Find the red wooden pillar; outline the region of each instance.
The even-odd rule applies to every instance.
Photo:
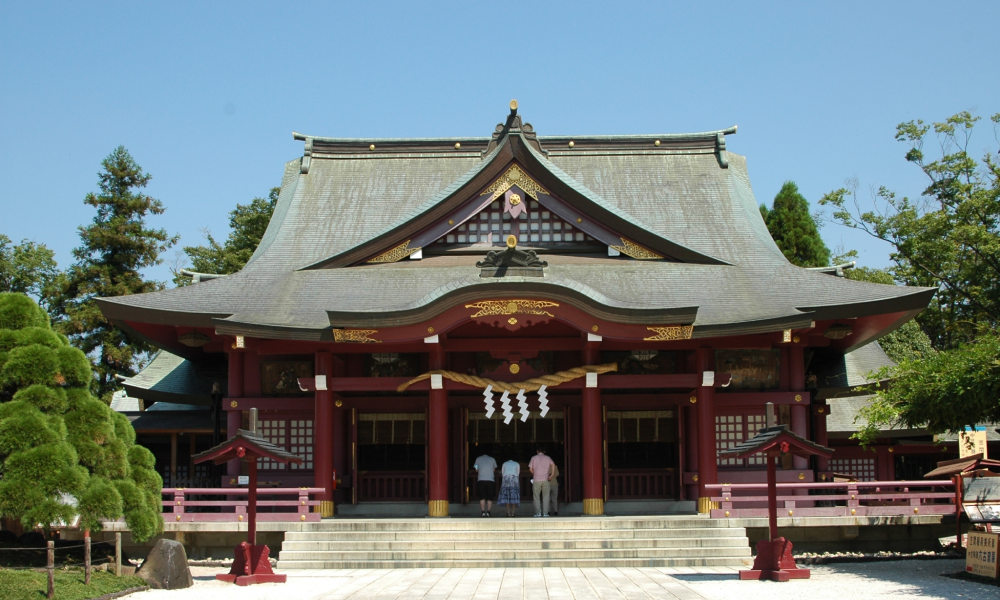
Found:
[[[829,414],[830,406],[823,401],[815,405],[814,440],[817,444],[828,447],[827,415]],[[819,471],[829,471],[829,459],[824,457],[817,456],[816,466]]]
[[[314,487],[326,489],[319,495],[321,517],[334,517],[334,509],[332,489],[333,454],[333,394],[329,389],[321,390],[317,389],[315,393],[313,426],[314,436],[313,464],[314,468]],[[327,377],[327,385],[322,387],[329,388],[330,380],[334,376],[332,354],[328,352],[317,352],[315,358],[315,375]]]
[[[240,351],[233,351],[228,354],[228,395],[230,399],[242,398],[244,394],[244,353]],[[227,438],[232,438],[237,434],[242,424],[242,412],[237,405],[237,409],[227,410]],[[237,479],[240,474],[240,459],[234,459],[227,462],[227,477],[232,480]],[[236,485],[235,481],[230,485]]]
[[[710,495],[704,486],[717,483],[717,460],[714,397],[714,382],[707,385],[699,385],[696,394],[696,402],[698,421],[698,496],[698,510],[702,513],[708,513],[711,509]],[[713,357],[711,348],[697,348],[696,353],[696,359],[697,371],[702,378],[705,372],[713,370]]]
[[[446,389],[430,389],[428,401],[428,461],[427,468],[428,490],[428,515],[432,517],[445,517],[449,515],[448,438],[448,401]],[[440,344],[428,344],[431,348],[429,355],[429,370],[445,369],[445,354]]]
[[[584,387],[582,391],[582,409],[581,413],[582,429],[581,443],[582,453],[583,515],[602,515],[604,510],[603,418],[600,388]],[[599,364],[598,347],[589,345],[582,353],[583,365]]]
[[[347,426],[348,418],[340,400],[335,397],[332,418],[333,468],[339,481],[344,481],[348,473],[350,436]],[[341,356],[333,356],[333,378],[346,377],[346,364]],[[345,502],[349,500],[341,493],[339,497],[341,502]],[[337,482],[337,488],[341,488],[341,483]],[[334,501],[337,497],[335,492]]]
[[[802,346],[795,345],[788,348],[789,368],[789,390],[796,393],[796,403],[790,407],[790,415],[791,419],[790,428],[792,432],[808,440],[808,413],[809,395],[805,393],[804,350]],[[808,459],[804,457],[793,456],[793,469],[800,470],[808,469]]]
[[[695,405],[691,404],[683,408],[683,415],[685,472],[697,475],[699,466],[698,457],[698,417]],[[699,488],[696,483],[684,485],[684,499],[696,501],[699,496]],[[696,396],[690,397],[697,401]]]

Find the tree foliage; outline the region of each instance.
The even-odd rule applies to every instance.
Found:
[[[256,197],[248,204],[237,204],[236,208],[230,212],[230,233],[224,244],[219,244],[210,233],[206,232],[207,245],[191,246],[184,247],[184,251],[191,263],[191,270],[201,273],[222,274],[230,274],[239,271],[247,263],[259,244],[266,230],[276,205],[280,189],[276,187],[270,190],[267,198]],[[190,280],[175,270],[174,283],[179,286],[188,284]]]
[[[150,292],[164,288],[162,283],[145,280],[140,270],[159,264],[161,253],[176,243],[178,236],[170,236],[162,229],[150,229],[145,222],[148,216],[161,214],[165,211],[161,202],[141,192],[148,184],[152,177],[143,171],[124,147],[119,146],[102,162],[103,171],[98,174],[98,193],[89,193],[83,201],[97,210],[91,225],[79,228],[81,243],[73,252],[76,261],[58,283],[52,304],[57,330],[69,336],[75,345],[88,355],[95,357],[96,389],[101,397],[109,397],[117,386],[116,374],[130,376],[136,374],[139,360],[149,349],[145,343],[128,338],[126,334],[105,319],[93,299]]]
[[[147,540],[163,530],[160,509],[162,480],[152,468],[152,454],[135,443],[135,434],[128,419],[93,396],[89,389],[93,378],[89,361],[82,351],[69,345],[69,340],[53,331],[47,314],[25,294],[0,293],[0,515],[20,520],[26,527],[47,526],[59,521],[68,523],[79,514],[81,527],[99,531],[102,521],[125,518],[135,540]]]
[[[824,196],[820,203],[835,207],[834,219],[893,245],[891,275],[897,283],[934,287],[939,290],[929,309],[917,317],[937,352],[918,351],[916,356],[903,356],[898,366],[879,372],[878,379],[893,379],[859,415],[869,423],[857,436],[866,444],[874,440],[882,426],[924,427],[931,433],[960,431],[966,426],[1000,420],[1000,343],[996,331],[1000,317],[1000,166],[990,150],[978,162],[969,152],[973,131],[980,118],[965,111],[930,126],[919,120],[899,124],[895,138],[909,146],[905,159],[919,167],[929,181],[920,199],[901,198],[884,186],[876,189],[874,210],[862,210],[856,187],[838,189]],[[937,137],[941,155],[933,161],[924,154],[924,143],[931,130]],[[1000,117],[1000,113],[993,115],[995,141]]]
[[[0,292],[10,292],[27,294],[41,299],[44,289],[54,280],[58,272],[54,252],[45,246],[25,239],[19,245],[13,245],[12,240],[4,234],[0,234]]]
[[[796,184],[790,181],[786,181],[774,199],[771,210],[761,205],[761,213],[772,237],[784,255],[791,263],[803,267],[824,267],[830,264],[830,252],[820,236],[817,224],[809,211],[809,203],[800,193]]]
[[[885,187],[878,187],[873,210],[862,210],[856,187],[838,189],[824,196],[820,203],[834,207],[834,218],[842,224],[865,232],[892,245],[893,275],[899,283],[939,288],[934,301],[919,318],[936,348],[945,349],[974,340],[981,328],[994,329],[1000,324],[1000,165],[989,151],[977,162],[969,152],[975,125],[981,118],[962,111],[943,122],[927,125],[920,120],[903,123],[897,127],[896,139],[908,145],[906,159],[920,168],[929,183],[919,199],[901,198]],[[942,155],[930,161],[923,150],[927,134],[933,129]],[[991,118],[995,124],[1000,122],[999,112]]]

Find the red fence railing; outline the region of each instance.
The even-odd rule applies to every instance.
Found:
[[[672,469],[611,469],[608,473],[608,499],[654,499],[675,498],[677,491],[676,471]]]
[[[887,481],[836,483],[777,483],[778,517],[833,516],[889,516],[943,514],[954,514],[954,485],[952,481]],[[767,483],[706,485],[706,490],[714,495],[710,498],[718,507],[711,510],[712,518],[734,518],[767,517]]]
[[[425,474],[420,471],[369,471],[358,473],[358,501],[422,501],[426,500]]]
[[[163,488],[163,515],[165,522],[245,522],[247,510],[247,488]],[[320,500],[311,500],[309,496],[325,492],[324,488],[257,488],[257,521],[290,521],[311,522],[320,521],[320,513],[312,511],[312,507],[320,505]],[[219,500],[211,500],[204,497],[221,496]]]

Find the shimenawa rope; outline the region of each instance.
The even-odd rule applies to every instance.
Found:
[[[493,390],[515,393],[522,390],[528,392],[536,391],[543,385],[549,388],[583,377],[590,373],[602,374],[617,371],[617,363],[608,363],[601,365],[589,365],[578,367],[568,370],[529,379],[522,382],[500,382],[492,380],[445,370],[436,370],[422,374],[399,386],[396,391],[402,392],[415,383],[429,379],[433,375],[439,375],[450,380],[483,389],[493,385]]]

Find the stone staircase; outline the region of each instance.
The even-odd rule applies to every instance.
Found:
[[[694,516],[653,517],[452,518],[448,519],[334,519],[302,524],[295,530],[287,531],[278,559],[278,569],[416,568],[439,567],[641,567],[652,566],[681,567],[748,566],[752,558],[745,528],[730,526],[723,521]]]

